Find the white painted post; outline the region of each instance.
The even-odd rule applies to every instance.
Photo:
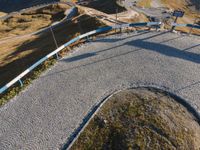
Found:
[[[21,79],[19,81],[21,88],[23,85],[23,83]]]

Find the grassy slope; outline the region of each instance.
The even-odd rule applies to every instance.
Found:
[[[150,149],[154,150],[159,149],[180,149],[184,150],[191,149],[198,149],[200,145],[200,128],[197,122],[193,118],[189,112],[182,106],[174,101],[174,99],[161,92],[157,91],[151,91],[141,90],[135,91],[127,90],[116,94],[109,99],[91,121],[75,142],[71,149],[72,150],[83,150],[94,149],[98,150],[105,149],[110,149],[114,150],[123,149],[132,149],[136,150],[143,149],[141,150]]]
[[[140,0],[137,4],[138,7],[142,7],[149,8],[151,7],[151,4],[152,0]]]
[[[25,0],[0,0],[0,10],[7,13],[16,12],[22,9],[24,9],[40,5],[42,5],[53,2],[57,2],[60,0],[27,0],[29,1]]]
[[[1,12],[0,13],[0,17],[7,15],[5,14],[7,13]]]
[[[58,21],[62,19],[65,15],[64,14],[65,10],[69,9],[70,8],[68,5],[58,4],[55,5],[51,5],[44,8],[35,10],[31,10],[25,13],[13,15],[13,16],[3,21],[0,21],[0,38],[5,38],[9,36],[26,34],[29,33],[33,32],[50,25],[51,24],[56,21]]]

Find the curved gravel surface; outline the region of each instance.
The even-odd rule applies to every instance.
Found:
[[[136,34],[133,33],[129,34],[116,35],[94,41],[80,47],[68,57],[61,60],[53,67],[45,73],[30,86],[7,104],[0,108],[0,149],[4,150],[25,149],[33,149],[52,150],[61,148],[67,141],[73,131],[77,128],[91,108],[101,101],[104,97],[117,90],[129,87],[143,86],[153,86],[161,88],[174,93],[188,101],[191,104],[200,112],[200,37],[194,36],[183,36],[166,32],[143,32]]]

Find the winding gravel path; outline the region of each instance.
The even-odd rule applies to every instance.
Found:
[[[185,99],[191,104],[200,112],[200,37],[194,36],[183,36],[171,33],[163,32],[143,32],[136,34],[133,33],[129,34],[115,35],[86,44],[80,47],[70,56],[61,60],[53,67],[45,73],[24,91],[7,104],[0,108],[0,149],[3,150],[29,149],[33,150],[37,149],[44,150],[59,149],[65,143],[70,135],[79,125],[84,117],[91,109],[95,105],[102,99],[114,91],[129,87],[145,85],[159,87],[175,93]]]

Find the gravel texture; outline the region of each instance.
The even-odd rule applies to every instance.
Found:
[[[69,56],[61,60],[53,67],[45,73],[30,86],[26,90],[22,92],[8,103],[0,108],[0,150],[31,149],[53,150],[61,148],[63,144],[65,144],[72,133],[79,125],[90,110],[106,96],[117,90],[131,87],[144,86],[150,86],[157,87],[172,92],[188,101],[192,105],[200,112],[200,37],[194,36],[186,36],[165,32],[143,32],[139,33],[123,34],[111,36],[106,38],[96,40],[88,43],[78,48]]]

